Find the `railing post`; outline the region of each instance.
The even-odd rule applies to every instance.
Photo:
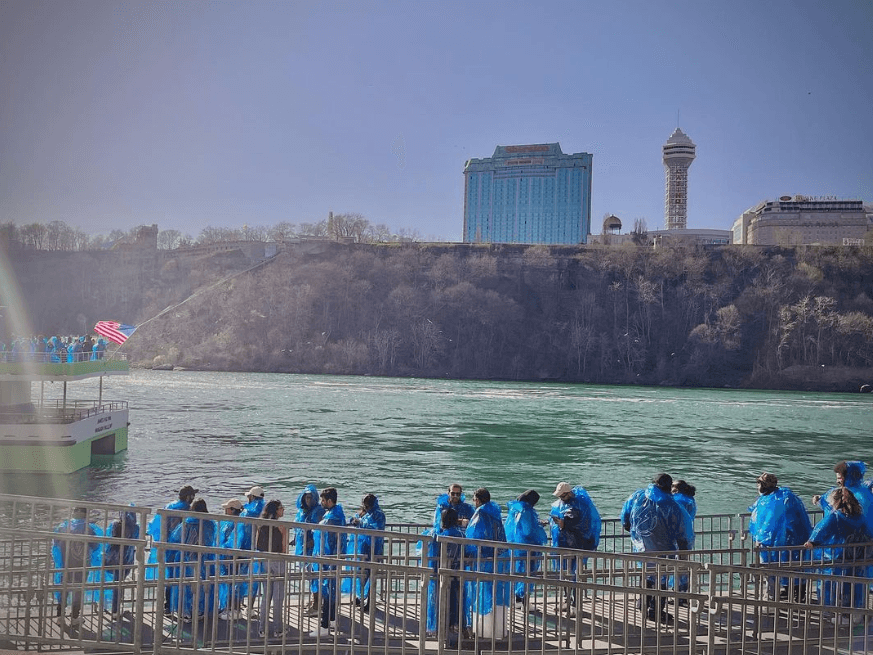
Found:
[[[137,575],[136,594],[134,609],[134,635],[133,637],[134,653],[142,653],[142,626],[145,618],[144,616],[145,600],[144,598],[145,592],[146,559],[145,554],[145,535],[141,542],[136,545],[135,553],[136,555],[136,571]],[[141,515],[141,523],[145,530],[147,513],[143,512]],[[156,649],[160,640],[155,632],[154,643]],[[119,609],[121,609],[121,604],[119,601]],[[120,593],[120,587],[116,593]]]

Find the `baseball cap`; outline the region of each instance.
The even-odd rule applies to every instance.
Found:
[[[557,485],[555,490],[552,495],[556,497],[559,497],[567,493],[572,492],[572,487],[566,482],[562,482]]]
[[[247,493],[246,495],[251,496],[259,497],[263,498],[265,494],[263,488],[259,486],[253,486]]]
[[[223,508],[231,508],[239,510],[243,510],[243,503],[239,500],[235,498],[226,501],[220,506]]]

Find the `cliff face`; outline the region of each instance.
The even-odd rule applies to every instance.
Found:
[[[660,249],[426,244],[374,245],[311,241],[287,245],[277,256],[265,260],[265,251],[225,246],[185,250],[9,255],[37,333],[80,333],[102,318],[144,324],[124,347],[137,362],[210,369],[548,380],[706,386],[750,386],[857,391],[859,381],[873,379],[873,249],[831,248],[789,249],[670,247]]]

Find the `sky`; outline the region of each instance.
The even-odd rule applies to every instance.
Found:
[[[698,146],[688,183],[688,228],[727,229],[747,207],[792,193],[873,200],[873,3],[869,0],[603,1],[366,1],[130,2],[1,0],[0,5],[0,222],[30,223],[62,220],[92,235],[149,223],[195,236],[204,228],[315,222],[333,213],[359,212],[372,223],[418,231],[424,237],[461,240],[465,160],[492,156],[497,145],[559,142],[565,153],[592,152],[592,232],[599,233],[604,214],[615,213],[629,230],[639,217],[652,229],[664,229],[664,175],[661,147],[678,125]]]

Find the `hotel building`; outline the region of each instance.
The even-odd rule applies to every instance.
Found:
[[[558,143],[529,145],[498,146],[491,158],[467,160],[464,171],[465,181],[463,241],[474,243],[586,244],[590,228],[592,154],[586,153],[564,154]]]

